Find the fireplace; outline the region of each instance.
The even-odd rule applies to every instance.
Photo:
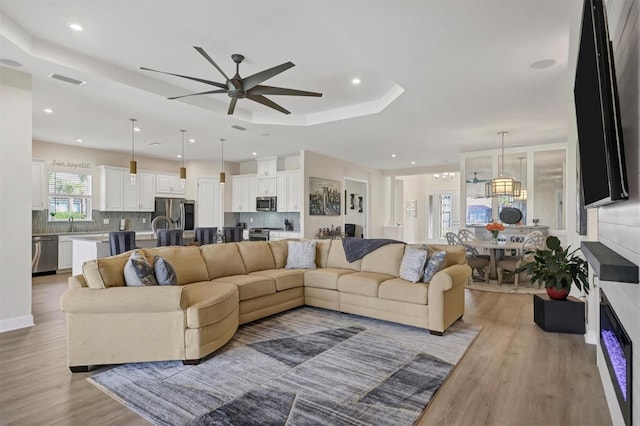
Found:
[[[630,338],[608,300],[602,288],[600,291],[600,343],[615,392],[626,426],[631,426],[632,388],[632,343]]]

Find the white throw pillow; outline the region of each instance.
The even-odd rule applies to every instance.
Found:
[[[288,249],[287,262],[285,268],[288,269],[316,269],[315,261],[317,241],[313,240],[311,241],[288,241]]]
[[[402,260],[399,273],[400,278],[413,283],[419,282],[422,277],[427,259],[427,251],[422,249],[406,247]]]
[[[132,253],[125,265],[124,272],[125,281],[127,286],[147,286],[158,285],[154,273],[152,265],[147,260],[141,250],[136,249]]]

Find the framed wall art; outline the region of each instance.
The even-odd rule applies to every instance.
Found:
[[[341,211],[341,183],[338,181],[320,178],[309,177],[309,215],[320,215],[331,216],[340,215]]]

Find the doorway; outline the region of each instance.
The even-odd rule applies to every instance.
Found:
[[[361,238],[368,238],[368,181],[352,178],[345,177],[343,182],[344,194],[344,224],[343,229],[346,235]]]
[[[446,232],[458,232],[460,226],[459,221],[459,191],[452,191],[437,191],[427,192],[426,197],[426,217],[425,232],[426,230],[425,240],[430,243],[446,244]]]

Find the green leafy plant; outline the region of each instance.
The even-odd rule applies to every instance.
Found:
[[[548,288],[554,287],[558,290],[570,287],[572,282],[581,290],[588,294],[589,292],[589,284],[587,279],[588,271],[588,262],[575,254],[579,248],[569,253],[569,247],[563,249],[559,239],[554,236],[549,236],[546,240],[546,248],[538,249],[534,251],[528,251],[524,254],[529,254],[533,253],[533,261],[519,267],[515,270],[515,274],[525,271],[532,277],[532,282],[541,284]]]

